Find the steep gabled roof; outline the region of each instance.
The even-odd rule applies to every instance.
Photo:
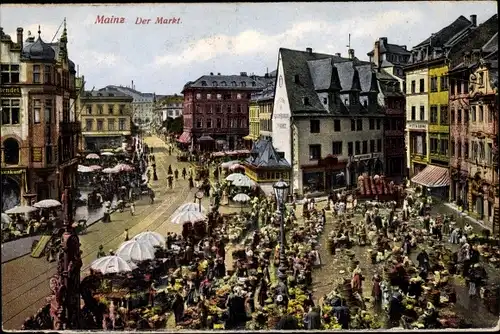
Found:
[[[255,158],[251,156],[245,160],[250,165],[257,167],[266,168],[291,168],[290,164],[285,159],[280,157],[280,156],[270,141],[261,139],[256,142],[251,151],[257,153],[257,155]]]
[[[481,49],[483,53],[488,54],[492,53],[493,52],[498,52],[498,32],[496,32],[488,42],[484,45],[483,45],[482,49]]]
[[[440,31],[432,35],[414,47],[414,48],[418,48],[422,46],[427,45],[431,43],[433,47],[442,47],[447,42],[454,36],[471,25],[471,23],[468,19],[461,15],[461,16],[457,18],[454,22],[440,30]]]

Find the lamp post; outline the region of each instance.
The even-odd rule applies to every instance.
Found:
[[[287,272],[288,268],[287,264],[286,251],[285,226],[284,225],[284,208],[288,193],[289,189],[289,185],[281,179],[273,185],[274,190],[280,216],[280,248],[279,261],[278,276],[281,281],[286,284]]]

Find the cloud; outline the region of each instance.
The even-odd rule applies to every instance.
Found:
[[[234,36],[219,34],[211,36],[186,44],[180,53],[172,53],[155,57],[152,67],[171,66],[180,66],[195,63],[205,62],[223,55],[243,56],[252,54],[259,50],[277,50],[281,47],[295,48],[307,41],[310,36],[336,42],[332,43],[325,42],[326,51],[332,52],[345,47],[344,40],[347,44],[347,35],[351,33],[352,38],[364,38],[369,37],[374,40],[384,33],[399,25],[412,21],[417,21],[421,19],[422,13],[418,11],[401,11],[391,10],[367,18],[359,17],[355,19],[344,20],[336,23],[332,23],[325,21],[307,21],[294,24],[287,30],[282,33],[271,35],[267,35],[257,30],[246,30]],[[379,36],[373,35],[374,30]]]

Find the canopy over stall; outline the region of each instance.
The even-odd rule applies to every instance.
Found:
[[[428,165],[419,173],[411,179],[411,181],[425,187],[430,188],[434,188],[445,187],[450,185],[450,178],[448,173],[448,169],[438,166]]]

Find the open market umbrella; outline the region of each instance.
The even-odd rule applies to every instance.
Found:
[[[1,223],[2,225],[11,223],[12,222],[12,218],[10,217],[5,213],[1,213]]]
[[[102,170],[102,167],[98,165],[93,165],[88,167],[90,168],[90,169],[95,172],[96,171]]]
[[[196,203],[192,202],[190,202],[188,203],[182,204],[175,212],[174,214],[177,214],[181,212],[190,211],[200,211],[200,205]],[[206,212],[206,210],[204,206],[202,204],[201,209],[202,213]]]
[[[233,186],[240,187],[246,187],[248,188],[253,187],[256,185],[254,181],[252,181],[249,177],[245,175],[241,175],[241,176],[235,179],[232,183]]]
[[[106,168],[102,170],[102,173],[111,174],[115,174],[120,172],[116,169],[112,168]]]
[[[160,234],[161,233],[149,231],[145,231],[145,232],[140,233],[133,238],[135,240],[146,245],[147,246],[155,247],[156,246],[165,247],[166,243],[165,237]]]
[[[243,174],[239,173],[233,173],[228,176],[227,176],[225,180],[227,181],[231,181],[232,182],[236,180],[242,176],[244,176]]]
[[[62,206],[62,203],[56,200],[52,199],[47,199],[38,202],[33,205],[34,207],[39,208],[51,208],[55,207]]]
[[[138,262],[147,260],[151,260],[155,258],[155,252],[152,246],[147,245],[143,243],[140,243],[137,239],[132,239],[121,244],[117,251],[116,250],[116,255],[120,257],[126,261],[136,261]]]
[[[251,199],[247,194],[242,193],[235,195],[233,198],[234,201],[242,203],[245,203],[251,200]]]
[[[93,160],[98,160],[100,159],[99,155],[98,155],[94,153],[91,153],[87,155],[86,158],[86,159]]]
[[[92,169],[90,167],[82,165],[78,165],[77,171],[80,173],[87,173],[92,172]]]
[[[37,211],[39,209],[31,206],[26,206],[22,205],[20,206],[15,206],[15,207],[5,211],[6,214],[22,214],[29,213]]]
[[[130,272],[138,267],[132,263],[127,263],[124,259],[118,256],[114,255],[112,256],[106,256],[97,259],[89,266],[94,270],[101,272],[103,274],[119,273]]]
[[[242,169],[244,168],[241,164],[237,163],[232,165],[228,168],[232,171],[234,171],[238,169]]]
[[[113,156],[116,155],[112,152],[103,152],[102,151],[101,156]]]
[[[233,160],[235,161],[230,161],[222,163],[221,166],[222,168],[227,169],[231,167],[232,165],[237,164],[240,162],[237,160]]]
[[[121,172],[132,172],[134,169],[135,168],[127,164],[121,163],[112,168]]]
[[[171,220],[172,223],[177,224],[183,224],[187,222],[192,222],[192,223],[205,220],[207,217],[202,213],[198,211],[183,211],[173,216]]]

